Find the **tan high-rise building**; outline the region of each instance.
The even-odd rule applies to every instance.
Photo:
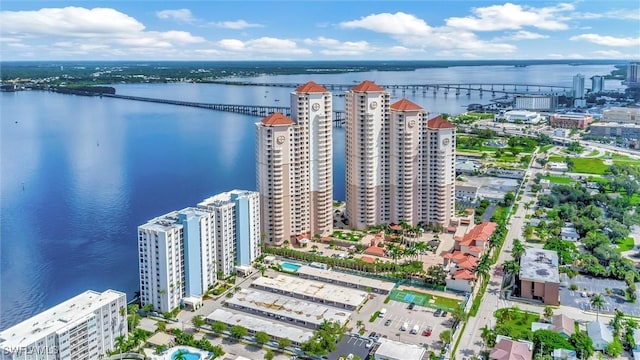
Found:
[[[292,195],[294,188],[294,161],[293,157],[294,151],[294,121],[279,113],[274,113],[256,124],[256,153],[257,169],[256,173],[257,189],[260,194],[261,220],[261,235],[265,242],[276,245],[281,245],[285,240],[289,240],[293,234],[291,225],[292,221],[291,214],[296,209],[292,207]]]
[[[388,218],[389,212],[388,204],[383,202],[389,187],[389,169],[385,160],[389,148],[388,135],[390,95],[381,87],[370,81],[364,81],[347,92],[345,96],[345,114],[346,158],[345,162],[346,172],[346,216],[351,227],[361,228],[382,223]]]
[[[419,106],[405,99],[389,105],[389,93],[369,80],[351,89],[346,95],[346,171],[347,217],[351,226],[360,228],[383,223],[397,223],[403,220],[412,225],[431,223],[445,225],[453,217],[455,194],[455,126],[439,117],[428,120],[428,113]]]
[[[296,235],[308,233],[312,236],[316,234],[326,234],[333,231],[333,157],[332,134],[332,94],[325,88],[313,82],[308,82],[291,93],[291,109],[292,119],[296,122],[295,131],[296,144],[295,165],[297,175],[295,184],[296,188],[295,192],[297,208],[304,211],[297,212],[295,228]]]
[[[290,240],[299,235],[310,237],[330,233],[333,228],[333,215],[332,210],[333,194],[332,171],[333,162],[332,135],[332,94],[323,87],[312,81],[301,86],[291,93],[291,120],[280,114],[274,114],[257,123],[256,157],[257,161],[257,186],[261,196],[262,231],[266,242],[279,246],[286,240]]]

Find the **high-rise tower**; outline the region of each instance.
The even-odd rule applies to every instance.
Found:
[[[278,245],[297,236],[310,237],[330,233],[333,228],[333,215],[332,211],[333,195],[332,171],[333,163],[332,132],[332,95],[327,89],[313,82],[308,82],[291,93],[291,120],[280,113],[271,115],[256,124],[257,128],[256,154],[257,158],[257,185],[261,196],[262,218],[262,233],[268,243]]]
[[[346,93],[346,165],[347,217],[351,226],[361,228],[382,223],[397,223],[403,220],[412,225],[423,223],[446,225],[453,215],[455,194],[455,126],[440,117],[428,120],[428,113],[421,107],[405,99],[389,105],[389,95],[384,89],[369,81],[365,81]]]
[[[390,94],[381,87],[370,81],[364,81],[346,93],[345,98],[346,174],[346,216],[351,227],[362,228],[381,223],[388,217],[390,210],[387,204],[382,203],[389,188],[389,171],[385,159],[388,155],[389,144],[388,135]]]

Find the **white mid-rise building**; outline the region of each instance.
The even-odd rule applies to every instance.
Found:
[[[558,104],[557,96],[553,95],[516,95],[514,103],[514,109],[518,109],[538,111],[551,111],[555,110]]]
[[[534,124],[539,124],[542,119],[540,113],[523,110],[513,110],[499,113],[495,115],[494,120],[499,122],[502,121],[511,123]]]
[[[593,93],[600,93],[604,91],[605,77],[603,76],[594,75],[591,79],[592,80],[591,91]]]
[[[2,351],[2,359],[21,360],[57,360],[64,359],[93,360],[115,349],[116,339],[120,336],[127,337],[127,303],[125,294],[114,290],[108,290],[102,293],[87,291],[42,312],[22,322],[0,332],[0,351]]]
[[[217,269],[225,275],[229,275],[234,269],[234,265],[243,266],[251,265],[261,254],[260,205],[260,196],[258,192],[242,190],[232,190],[209,198],[198,204],[198,208],[205,208],[214,212],[216,225],[215,234]]]
[[[413,225],[421,223],[432,223],[444,225],[453,215],[455,196],[455,126],[440,117],[428,120],[428,113],[421,107],[405,99],[389,104],[389,93],[371,81],[366,81],[349,90],[346,95],[346,213],[350,226],[360,228],[385,223],[396,223],[403,220]]]
[[[574,99],[584,99],[585,97],[585,76],[581,74],[576,74],[573,78],[572,94]]]
[[[186,297],[201,297],[216,280],[216,270],[215,216],[211,211],[195,208],[187,208],[179,211],[175,211],[153,219],[138,227],[139,272],[141,301],[143,305],[151,304],[156,311],[167,312],[172,310],[181,305],[182,299]]]
[[[309,237],[330,233],[333,228],[333,215],[332,210],[333,194],[332,171],[332,94],[323,87],[313,82],[308,82],[291,93],[292,119],[278,113],[272,114],[256,124],[257,187],[261,197],[262,231],[266,242],[277,246],[292,240],[297,236]]]

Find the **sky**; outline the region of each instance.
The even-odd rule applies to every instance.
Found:
[[[535,0],[510,2],[486,0],[481,1],[449,0],[380,1],[370,0],[320,1],[291,0],[285,1],[205,1],[108,0],[96,1],[58,1],[2,0],[0,7],[0,59],[5,61],[28,60],[377,60],[561,59],[640,59],[640,2],[636,0],[587,0],[566,2]]]

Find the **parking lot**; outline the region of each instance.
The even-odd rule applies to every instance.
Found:
[[[616,309],[633,316],[640,316],[640,307],[627,301],[624,292],[626,285],[624,281],[609,279],[602,279],[579,275],[574,277],[573,279],[569,279],[565,274],[561,274],[560,297],[560,304],[575,307],[584,310],[590,310],[595,311],[590,304],[592,294],[601,294],[605,301],[605,305],[601,312],[606,313],[611,313]],[[570,290],[571,284],[575,284],[579,289],[575,291]],[[607,295],[607,289],[612,291],[611,295]],[[640,290],[638,290],[639,294],[640,297]]]
[[[409,304],[392,300],[384,304],[385,295],[377,295],[374,299],[370,300],[360,311],[353,314],[351,323],[354,327],[354,333],[356,330],[355,325],[359,319],[362,321],[366,330],[365,337],[372,332],[379,333],[381,337],[387,337],[389,339],[422,346],[426,345],[430,348],[435,347],[437,350],[442,345],[439,341],[439,334],[443,331],[451,328],[453,322],[450,315],[434,317],[434,309],[416,305],[413,310],[409,310]],[[377,311],[383,308],[387,309],[386,313],[383,318],[378,317],[373,322],[369,322],[370,317]],[[427,327],[431,327],[432,331],[431,335],[427,337],[422,334]],[[410,334],[415,325],[419,326],[417,334]],[[407,326],[405,330],[400,330],[405,322]]]
[[[362,359],[366,359],[368,354],[371,349],[373,345],[373,341],[368,339],[356,336],[345,336],[336,346],[336,351],[333,352],[327,355],[328,360],[345,360],[349,354],[353,354],[354,356],[358,356]]]

